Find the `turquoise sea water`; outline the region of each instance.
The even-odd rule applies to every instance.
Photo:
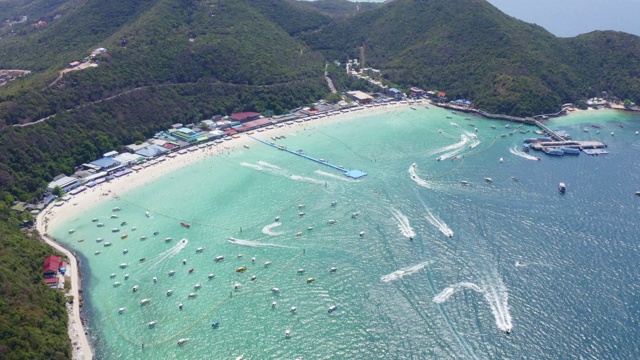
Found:
[[[352,182],[336,171],[259,143],[202,161],[104,203],[52,232],[57,239],[79,252],[84,274],[85,313],[98,359],[234,359],[243,353],[245,359],[303,359],[548,358],[639,358],[640,312],[639,214],[640,166],[638,162],[640,117],[620,112],[599,111],[577,114],[551,121],[551,127],[567,130],[578,139],[600,139],[608,143],[610,155],[554,158],[540,154],[542,162],[518,156],[523,138],[536,136],[532,133],[507,136],[504,123],[453,113],[441,109],[399,108],[387,113],[350,114],[355,120],[304,130],[294,125],[279,143],[336,164],[367,171],[369,176]],[[568,186],[564,196],[556,190],[560,180]],[[96,216],[106,225],[100,229],[90,220]],[[599,135],[591,123],[603,124]],[[180,338],[190,339],[182,347],[176,344]],[[145,297],[151,300],[146,306],[138,305]]]

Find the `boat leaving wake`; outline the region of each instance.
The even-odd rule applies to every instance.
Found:
[[[262,243],[255,241],[246,240],[229,237],[228,242],[239,245],[253,247],[270,247],[289,248],[293,249],[295,247],[293,247],[282,245],[266,243]]]
[[[264,233],[266,235],[272,236],[276,236],[284,234],[283,232],[274,232],[270,230],[272,229],[280,226],[283,224],[280,222],[274,222],[274,223],[267,225],[264,228],[263,226],[262,233]]]
[[[408,238],[412,238],[416,236],[414,229],[410,225],[408,217],[402,213],[398,210],[391,208],[391,212],[394,218],[398,222],[398,227],[403,236]]]
[[[443,221],[435,216],[431,211],[427,210],[428,214],[429,215],[425,217],[432,225],[438,228],[438,230],[442,232],[445,236],[449,237],[453,237],[453,232],[451,228]]]
[[[515,144],[513,148],[509,148],[510,153],[523,158],[536,161],[540,160],[539,157],[536,157],[528,154],[523,151],[519,150],[518,150],[516,145]]]
[[[240,165],[246,167],[259,171],[263,171],[271,174],[288,178],[295,181],[299,181],[306,182],[323,185],[326,182],[321,180],[302,176],[296,175],[289,175],[286,169],[281,168],[277,166],[263,161],[259,161],[258,164],[253,164],[245,162],[241,162]]]
[[[177,243],[172,247],[146,262],[149,263],[153,262],[148,269],[152,269],[156,267],[161,263],[166,260],[176,255],[188,245],[188,239],[183,239]]]
[[[433,302],[440,304],[446,302],[453,294],[462,289],[467,288],[483,294],[484,299],[486,300],[494,316],[497,327],[502,331],[506,333],[510,332],[512,328],[512,320],[509,312],[508,301],[508,292],[501,279],[499,277],[497,283],[491,284],[483,284],[482,288],[473,283],[463,282],[455,284],[446,288],[440,293],[434,297]]]
[[[461,289],[467,288],[483,294],[483,290],[474,283],[464,282],[460,282],[462,283],[455,284],[446,288],[440,293],[433,298],[434,302],[439,304],[445,302],[454,294]]]
[[[413,163],[408,170],[408,171],[411,176],[412,180],[418,184],[419,185],[428,189],[432,189],[433,188],[431,184],[417,175],[416,170],[417,166],[416,163]]]
[[[334,174],[322,171],[323,170],[315,170],[314,173],[323,176],[338,180],[349,182],[358,182],[358,180],[354,180],[347,177]]]
[[[410,267],[400,269],[388,274],[381,277],[381,281],[387,283],[401,279],[406,275],[411,275],[419,271],[430,263],[426,261]]]

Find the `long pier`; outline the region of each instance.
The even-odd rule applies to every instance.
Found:
[[[341,166],[335,165],[330,163],[323,159],[318,159],[305,154],[301,152],[291,150],[282,145],[278,145],[272,142],[270,142],[248,135],[248,137],[264,144],[282,151],[284,151],[317,163],[332,168],[341,172],[346,176],[351,178],[356,179],[363,177],[367,175],[367,173],[359,170],[348,170]]]
[[[557,141],[565,141],[565,139],[563,138],[558,134],[539,121],[535,121],[535,125],[542,129],[547,135]]]

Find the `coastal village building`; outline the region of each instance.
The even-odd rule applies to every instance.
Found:
[[[125,148],[128,152],[133,153],[150,145],[151,145],[151,143],[147,141],[146,141],[139,144],[130,144],[125,146]]]
[[[170,151],[166,148],[155,144],[152,144],[148,146],[135,152],[135,154],[142,156],[146,158],[153,158],[161,155]]]
[[[101,171],[105,171],[114,169],[122,165],[118,161],[111,158],[106,157],[90,162],[90,164],[99,167]]]
[[[361,104],[367,104],[371,103],[375,100],[372,96],[365,93],[361,91],[351,91],[347,92],[347,94],[351,99],[360,103]]]
[[[241,122],[241,123],[253,120],[256,120],[260,118],[260,114],[255,112],[244,112],[240,113],[235,113],[230,116],[229,119],[235,121]]]
[[[51,181],[47,187],[47,191],[53,191],[54,187],[59,187],[64,190],[65,189],[69,189],[78,184],[78,179],[73,177],[71,177],[64,175],[60,175],[56,177],[55,177],[52,182]]]
[[[403,93],[399,90],[396,88],[391,88],[387,91],[389,91],[389,95],[395,100],[402,100],[403,96]]]
[[[51,287],[57,287],[59,283],[59,277],[58,277],[62,260],[59,256],[51,255],[45,259],[43,269],[43,277],[46,284]]]

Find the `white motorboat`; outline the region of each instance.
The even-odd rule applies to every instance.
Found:
[[[103,240],[103,238],[97,238],[96,241],[98,243],[102,242]]]
[[[299,268],[297,271],[297,273],[301,274],[305,272],[306,270],[303,268]]]
[[[267,261],[264,263],[264,267],[268,267],[272,262],[271,261]]]
[[[111,214],[110,218],[117,218],[119,217],[115,214]]]
[[[256,259],[256,257],[252,257],[251,261],[253,262],[251,263],[255,263]]]
[[[119,228],[112,228],[112,232],[119,232],[120,231]]]
[[[122,263],[118,266],[121,268],[127,268],[129,266],[128,263]]]
[[[149,211],[146,211],[145,214],[146,217],[150,217],[150,215],[151,215]]]
[[[188,298],[193,298],[197,297],[197,293],[190,293],[188,296]]]
[[[137,229],[137,227],[133,227],[132,226],[131,231],[136,231]]]
[[[187,259],[183,259],[182,261],[183,265],[186,265],[187,261]]]
[[[337,205],[337,201],[333,201],[331,204],[332,207],[335,207]]]
[[[337,306],[335,305],[333,305],[329,307],[328,312],[329,313],[331,313],[337,309]]]
[[[114,281],[113,287],[117,287],[121,285],[121,282],[117,281],[115,283]]]
[[[337,272],[338,268],[336,267],[331,267],[329,271],[332,272]]]
[[[306,206],[303,204],[299,204],[298,207],[300,209],[304,208]]]
[[[135,292],[138,290],[139,286],[138,285],[134,285],[136,286],[133,286],[132,291]]]
[[[460,184],[465,185],[469,185],[470,183],[469,181],[465,180],[461,181],[460,180]]]
[[[97,225],[95,226],[100,227],[104,227],[104,224],[102,223],[97,223]]]
[[[129,274],[125,274],[124,279],[127,280],[128,280],[129,276]]]
[[[239,254],[238,253],[237,258],[242,258],[243,256],[243,254]]]
[[[127,254],[129,250],[128,249],[124,249],[123,252],[123,254]]]
[[[277,222],[280,220],[280,216],[276,216],[275,219],[276,223]]]
[[[157,283],[157,277],[153,277],[153,279],[152,279],[154,283]]]
[[[296,306],[292,306],[290,310],[291,313],[295,313],[297,311],[297,307]]]
[[[235,283],[234,286],[234,290],[240,290],[238,289],[242,286],[241,285],[240,283]]]
[[[271,306],[272,310],[273,308],[274,310],[277,305],[277,302],[273,301],[275,302],[272,302]]]
[[[118,313],[121,314],[125,312],[126,311],[126,307],[121,307],[123,308],[119,308]]]
[[[177,346],[181,346],[186,343],[189,339],[187,338],[183,338],[179,340],[178,340],[177,344],[179,345]]]
[[[148,325],[149,328],[153,328],[157,323],[158,322],[154,320],[154,321],[149,322]]]
[[[122,209],[119,207],[115,207],[111,210],[115,212],[115,211],[119,211]]]
[[[351,218],[357,218],[360,214],[359,212],[355,212],[351,214]]]
[[[196,249],[196,253],[202,253],[204,251],[205,247],[199,247]]]
[[[291,333],[291,331],[287,329],[285,332],[285,337],[288,338],[290,337]]]
[[[170,296],[173,292],[173,290],[171,289],[167,291],[166,294],[168,296]]]
[[[363,237],[365,233],[364,231],[361,231],[359,234],[360,237]]]
[[[200,289],[202,286],[202,284],[200,283],[198,283],[194,285],[194,289]]]
[[[69,232],[69,234],[73,234],[76,230],[74,229],[70,229]]]
[[[148,304],[151,300],[148,298],[144,298],[146,299],[142,299],[140,302],[140,305],[144,305]]]
[[[175,274],[175,270],[170,270],[168,273],[169,276],[173,276]]]
[[[147,238],[147,236],[141,236],[140,240],[146,240]]]
[[[216,262],[220,262],[220,261],[224,260],[224,256],[217,256],[215,259]]]
[[[110,278],[112,278],[116,277],[116,274],[114,273],[113,272],[110,276]]]
[[[251,280],[254,281],[258,278],[257,277],[256,275],[252,275]]]
[[[306,229],[309,231],[313,230],[313,228],[314,227],[310,226]]]
[[[102,245],[105,247],[108,247],[112,245],[112,243],[110,242],[106,242]]]
[[[98,218],[94,218],[93,217],[92,222],[97,222],[98,220]]]
[[[492,183],[493,181],[493,179],[489,177],[485,177],[484,180],[489,183]]]
[[[305,213],[304,212],[300,212],[298,215],[301,217],[305,216]]]
[[[170,237],[166,237],[168,238],[165,238],[165,242],[169,242],[173,240],[174,239]]]
[[[275,287],[270,290],[275,294],[280,294],[280,289]]]
[[[100,251],[97,251],[93,254],[98,255],[100,254]]]
[[[336,221],[337,220],[331,219],[327,221],[327,224],[335,224],[338,222]]]

